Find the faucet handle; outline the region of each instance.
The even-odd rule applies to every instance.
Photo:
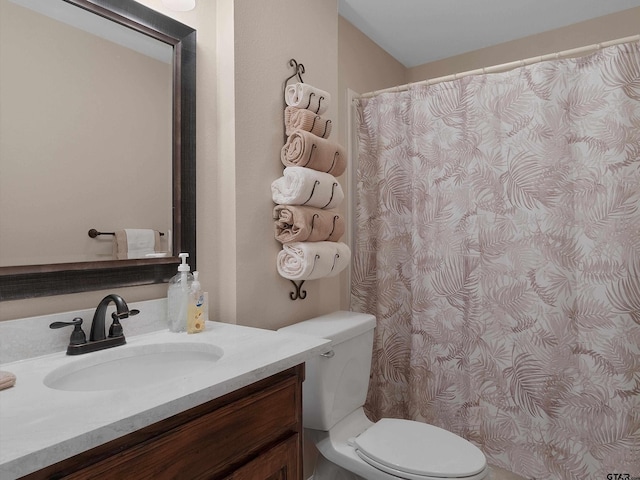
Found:
[[[129,316],[133,316],[138,314],[141,312],[137,309],[132,309],[121,313],[117,313],[117,312],[112,313],[112,317],[115,321],[115,319],[119,319],[128,318]]]
[[[86,336],[81,326],[83,322],[83,318],[77,317],[70,322],[64,322],[60,321],[51,323],[49,326],[51,329],[55,329],[62,328],[68,326],[74,326],[74,330],[72,332],[70,340],[70,345],[80,345],[86,343]]]
[[[141,312],[137,309],[132,309],[121,313],[113,312],[111,316],[112,316],[113,322],[109,329],[109,338],[118,337],[122,337],[124,336],[122,327],[120,323],[120,319],[126,318],[136,315]]]

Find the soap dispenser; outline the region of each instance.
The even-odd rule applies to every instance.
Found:
[[[187,328],[187,316],[190,291],[194,278],[190,271],[190,267],[187,263],[188,253],[180,253],[181,263],[178,268],[178,273],[170,279],[168,288],[167,303],[167,317],[169,330],[173,332],[184,332]]]
[[[199,273],[195,270],[193,274],[194,279],[191,286],[189,297],[189,301],[187,319],[187,333],[197,333],[203,331],[205,327],[205,312],[204,297],[198,277],[199,277]]]

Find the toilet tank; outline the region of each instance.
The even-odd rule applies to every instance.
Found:
[[[340,311],[314,318],[280,329],[284,332],[310,335],[331,340],[332,354],[314,357],[306,362],[306,372],[303,387],[303,422],[305,428],[327,431],[339,421],[365,404],[369,382],[375,323],[375,317],[371,315],[346,311]]]

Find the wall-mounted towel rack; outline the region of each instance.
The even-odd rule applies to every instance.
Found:
[[[304,84],[304,82],[301,75],[305,73],[305,68],[303,64],[300,64],[293,58],[289,60],[289,66],[294,67],[294,73],[285,80],[283,88],[283,95],[285,91],[289,80],[297,76],[299,81]]]
[[[326,133],[328,128],[331,124],[331,120],[327,120],[325,123],[324,131],[323,132],[321,136],[320,134],[320,138],[325,138]],[[310,131],[313,132],[316,122],[318,119],[322,119],[322,117],[318,115],[317,114],[314,118]],[[320,101],[319,104],[318,108],[320,108]]]
[[[302,288],[306,280],[334,276],[345,267],[344,255],[350,254],[348,246],[339,242],[339,238],[330,238],[336,233],[345,231],[340,215],[335,215],[312,213],[307,209],[311,207],[322,209],[339,204],[343,196],[342,189],[334,177],[344,172],[346,157],[340,146],[326,139],[331,133],[331,120],[323,117],[331,102],[331,93],[304,82],[305,66],[292,57],[287,64],[294,70],[283,82],[284,118],[284,146],[281,151],[281,160],[285,167],[284,178],[302,177],[304,188],[295,194],[281,195],[278,191],[282,178],[272,183],[272,198],[277,205],[275,211],[279,215],[281,205],[295,205],[307,210],[298,214],[288,211],[284,217],[276,218],[276,237],[283,245],[278,255],[277,267],[281,276],[290,280],[296,290],[289,292],[290,300],[306,299],[308,292]],[[288,244],[290,224],[286,219],[294,215],[303,225],[307,236],[300,239],[300,245]],[[287,174],[287,167],[291,167],[291,175]],[[312,197],[317,193],[321,200]],[[340,218],[340,230],[336,226]],[[344,253],[332,252],[337,249]],[[304,174],[300,171],[314,172]]]
[[[304,299],[306,298],[307,292],[306,290],[302,290],[302,287],[305,281],[303,280],[298,283],[297,284],[294,280],[290,280],[292,284],[293,284],[295,288],[295,292],[290,292],[290,300]]]
[[[90,229],[88,232],[88,236],[92,238],[96,238],[97,236],[106,235],[115,236],[115,232],[102,232],[98,231],[95,229]],[[161,236],[165,236],[163,232],[159,232],[160,237]]]
[[[283,86],[283,99],[287,88],[288,82],[292,79],[297,76],[298,82],[304,83],[302,76],[305,72],[305,68],[303,64],[299,63],[293,58],[289,60],[289,66],[294,68],[294,73],[290,76],[285,79]],[[304,280],[297,283],[293,280],[290,280],[294,286],[296,291],[290,292],[290,300],[305,299],[308,291],[302,289],[304,282]],[[285,133],[285,141],[287,137]],[[315,124],[315,118],[314,120],[314,126]],[[325,127],[325,133],[326,131],[326,125]],[[314,189],[315,191],[315,184]],[[285,104],[286,107],[286,101]]]
[[[283,98],[290,80],[297,76],[300,83],[304,83],[304,80],[302,78],[302,74],[305,73],[304,66],[302,63],[298,63],[294,57],[289,62],[289,66],[294,68],[293,75],[289,76],[284,82],[284,84],[282,87],[282,92]],[[302,285],[304,284],[304,280],[297,284],[294,280],[288,280],[292,283],[296,290],[295,292],[289,292],[289,298],[292,300],[304,300],[307,296],[307,291],[302,289]],[[315,124],[315,118],[314,120],[314,126]],[[326,131],[326,125],[325,127],[325,133]],[[285,140],[287,137],[285,134]]]

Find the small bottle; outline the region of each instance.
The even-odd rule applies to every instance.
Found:
[[[184,332],[187,328],[187,314],[190,289],[194,279],[193,275],[190,272],[190,266],[185,262],[189,255],[188,253],[179,253],[182,262],[178,268],[178,273],[170,279],[168,288],[167,301],[167,318],[169,330],[173,332]]]
[[[199,272],[194,271],[193,274],[194,279],[191,285],[189,300],[187,324],[187,333],[197,333],[203,331],[205,327],[205,312],[204,297],[199,280],[198,281]]]

